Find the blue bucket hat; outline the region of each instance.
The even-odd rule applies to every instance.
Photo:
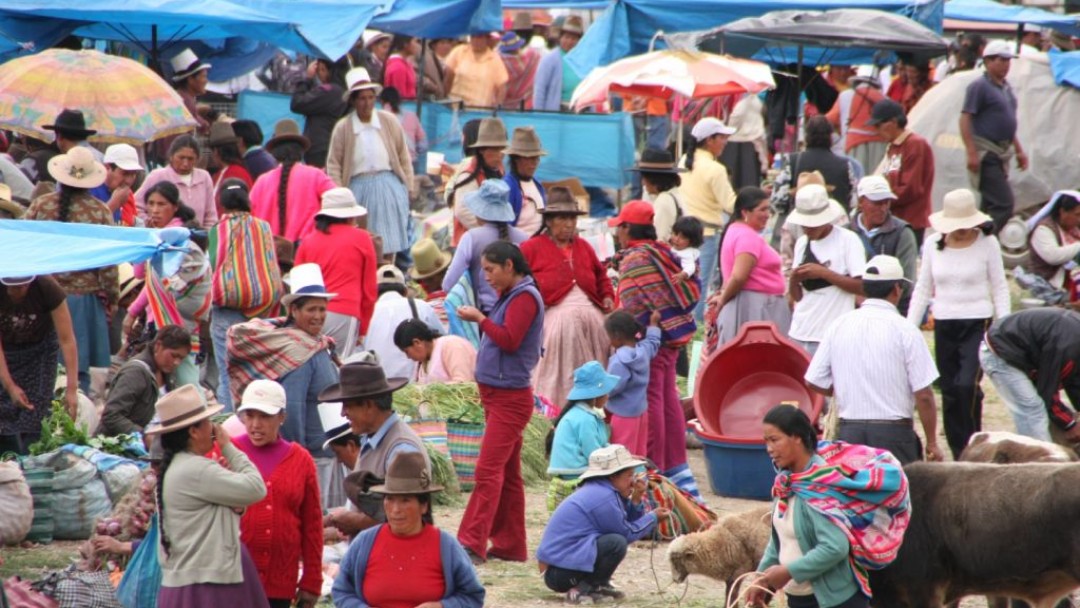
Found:
[[[574,371],[574,384],[567,398],[569,401],[586,400],[593,399],[608,394],[619,383],[619,376],[608,374],[604,368],[599,362],[594,360],[586,363]]]
[[[514,221],[515,215],[509,200],[509,186],[503,181],[499,179],[489,179],[484,181],[479,189],[465,195],[464,202],[477,218],[485,221],[510,223]]]

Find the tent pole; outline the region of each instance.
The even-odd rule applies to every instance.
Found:
[[[1020,22],[1017,26],[1017,31],[1016,52],[1019,56],[1021,49],[1022,45],[1022,41],[1025,31],[1025,24]]]
[[[151,40],[150,59],[153,70],[161,76],[161,69],[158,54],[158,28],[156,24],[151,26]]]
[[[421,50],[418,68],[418,76],[417,80],[418,84],[416,98],[417,102],[416,115],[419,120],[422,116],[423,94],[422,95],[423,85],[423,78],[426,61],[426,55],[428,48],[428,40],[421,39]]]
[[[789,152],[797,152],[800,136],[802,132],[804,113],[804,105],[802,102],[803,84],[802,79],[802,68],[804,60],[804,46],[799,44],[797,50],[797,64],[796,68],[797,78],[797,93],[798,97],[797,108],[797,112],[796,131],[793,144],[793,149]]]

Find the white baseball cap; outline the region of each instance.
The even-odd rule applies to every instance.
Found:
[[[877,255],[870,259],[867,263],[862,276],[863,281],[890,281],[907,280],[902,267],[898,259],[892,256],[884,255]]]
[[[996,39],[988,42],[982,54],[982,58],[997,56],[1010,59],[1016,57],[1013,44],[1005,40]]]
[[[864,197],[875,202],[880,202],[888,200],[894,200],[898,197],[892,192],[890,185],[885,177],[878,175],[869,175],[864,177],[858,182],[857,189],[857,195],[860,199]]]
[[[141,171],[145,169],[139,162],[138,154],[134,147],[128,144],[120,143],[111,145],[107,148],[104,154],[103,163],[107,165],[112,164],[126,171]]]
[[[237,411],[238,413],[248,410],[255,410],[271,416],[276,415],[285,410],[287,401],[285,389],[276,381],[265,379],[257,379],[248,384],[241,397],[241,403]]]
[[[726,135],[731,135],[736,133],[737,129],[729,126],[719,119],[712,117],[707,117],[698,121],[692,129],[691,134],[696,140],[702,141],[716,134]]]

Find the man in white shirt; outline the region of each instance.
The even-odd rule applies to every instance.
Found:
[[[834,320],[855,308],[855,297],[862,294],[861,273],[866,261],[864,248],[858,236],[851,231],[832,224],[845,214],[839,203],[829,198],[826,188],[814,183],[798,189],[794,208],[787,221],[803,228],[804,234],[799,237],[794,247],[793,268],[789,280],[789,295],[795,302],[789,336],[800,343],[809,354],[813,355],[826,330]]]
[[[826,332],[804,378],[811,390],[827,395],[834,395],[840,421],[838,440],[890,450],[903,464],[923,459],[923,446],[913,427],[913,412],[917,409],[926,439],[925,455],[927,460],[941,461],[944,455],[937,443],[936,403],[931,384],[939,377],[932,356],[919,330],[898,313],[896,306],[902,293],[903,269],[895,257],[880,255],[869,260],[862,275],[863,286],[867,299],[860,308],[841,316]]]
[[[377,272],[379,297],[375,305],[370,327],[364,342],[364,349],[377,353],[379,362],[387,377],[415,377],[415,362],[409,359],[395,344],[393,340],[394,333],[399,324],[407,319],[418,318],[439,334],[443,333],[442,325],[434,309],[425,301],[407,296],[404,276],[401,271],[392,265],[383,265]]]

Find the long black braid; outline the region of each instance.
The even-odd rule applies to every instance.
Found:
[[[71,186],[61,186],[58,202],[58,221],[63,222],[69,222],[71,209],[74,202],[74,198],[76,194],[86,193],[86,189],[69,187]]]
[[[275,158],[281,165],[281,171],[278,192],[278,214],[280,234],[285,235],[287,212],[287,193],[290,173],[294,165],[303,158],[303,147],[297,142],[283,142],[274,146],[272,153]]]
[[[510,242],[509,224],[506,222],[489,222],[495,226],[498,232],[498,236],[499,240]]]
[[[186,450],[188,446],[189,434],[189,426],[181,429],[162,434],[160,438],[163,454],[159,469],[156,489],[157,495],[160,541],[166,555],[169,554],[171,544],[165,529],[165,504],[163,498],[163,489],[166,473],[174,458],[177,454]]]

